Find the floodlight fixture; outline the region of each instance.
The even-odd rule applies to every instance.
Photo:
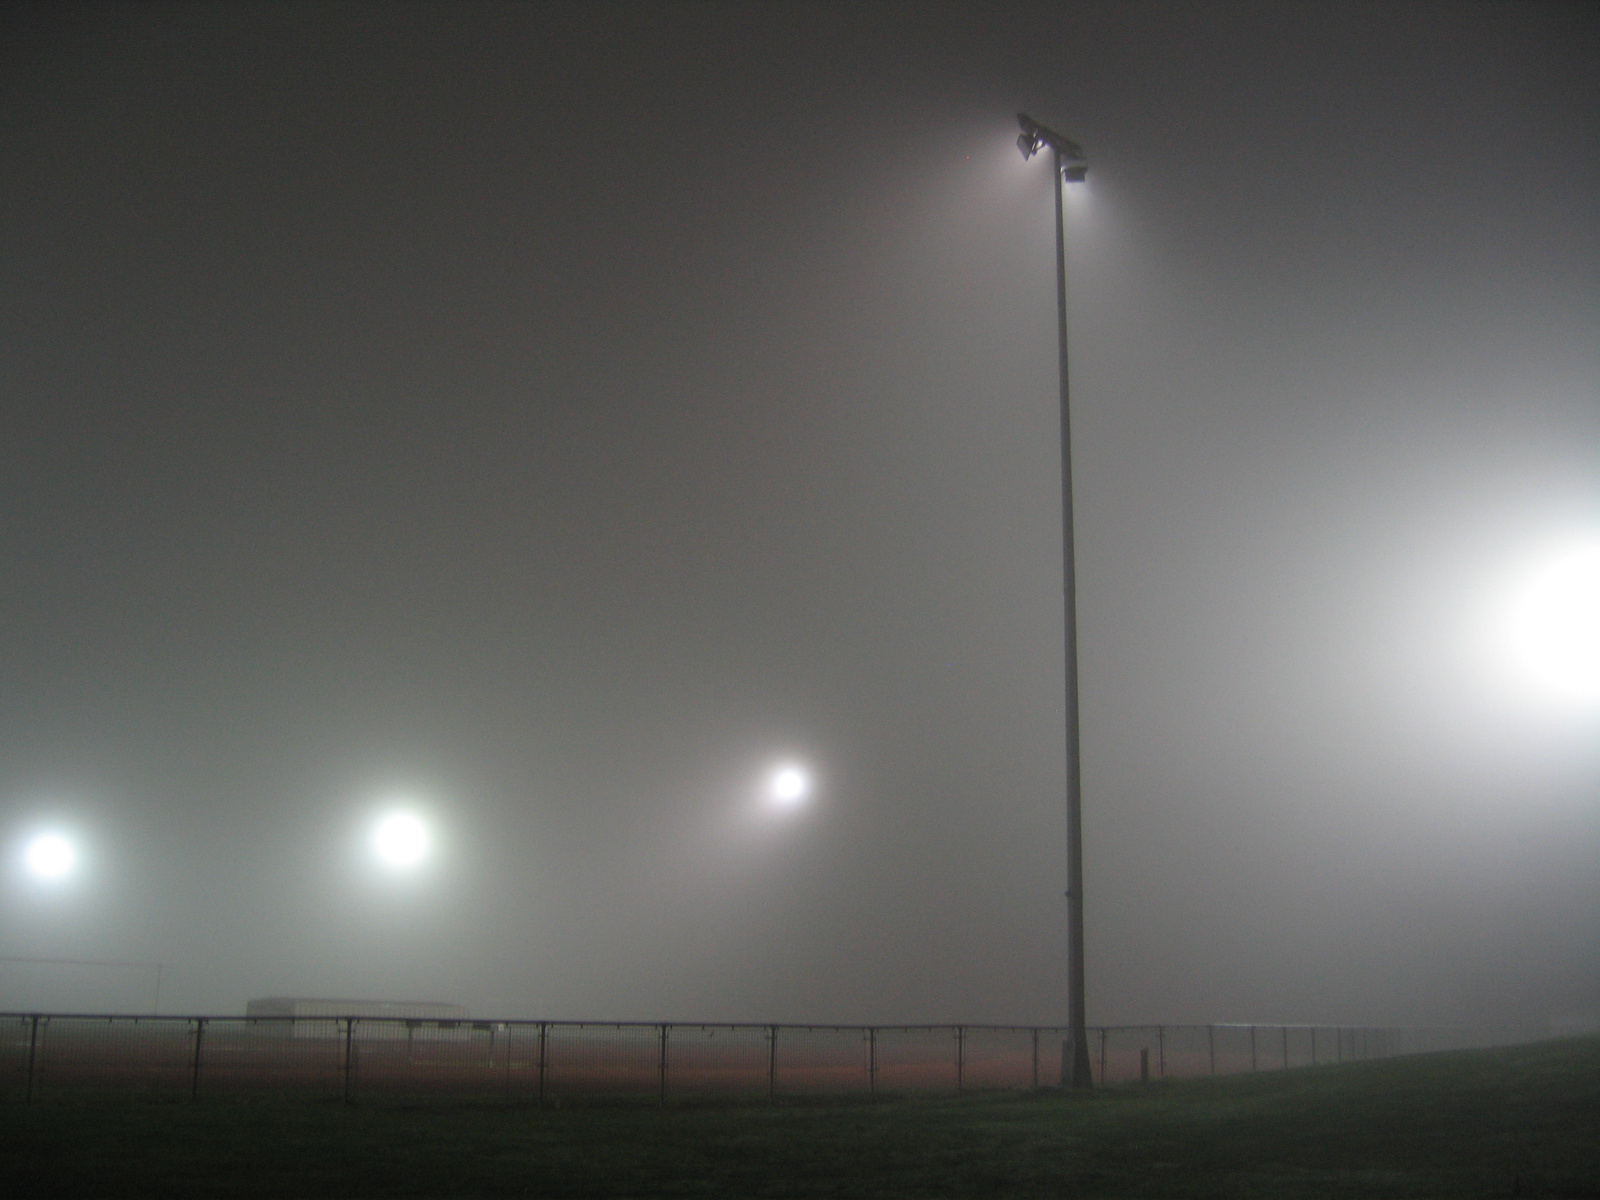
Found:
[[[28,844],[23,855],[28,871],[37,879],[47,882],[57,882],[71,875],[78,862],[78,852],[73,843],[59,833],[44,833],[34,837]]]
[[[791,809],[802,805],[811,791],[811,779],[806,770],[794,763],[784,763],[773,771],[768,782],[768,794],[772,802],[780,808]]]
[[[1511,632],[1514,645],[1526,673],[1552,692],[1580,701],[1600,701],[1600,543],[1579,546],[1553,559],[1526,584],[1512,612]]]
[[[1081,182],[1086,178],[1087,168],[1086,155],[1078,144],[1040,124],[1026,114],[1018,113],[1017,118],[1021,132],[1017,139],[1017,144],[1025,160],[1047,147],[1055,153],[1058,169],[1066,182]]]
[[[418,867],[428,856],[431,846],[431,839],[426,825],[416,816],[408,812],[393,812],[383,817],[375,826],[372,836],[372,848],[382,864],[388,868],[404,870]]]

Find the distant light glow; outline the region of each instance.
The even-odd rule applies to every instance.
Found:
[[[1513,645],[1524,670],[1547,688],[1580,700],[1600,700],[1600,544],[1567,552],[1536,574],[1524,589],[1513,609],[1512,626]]]
[[[399,869],[411,868],[420,864],[428,855],[431,843],[428,828],[420,819],[410,813],[392,813],[382,818],[375,827],[372,840],[373,848],[379,860],[388,867]]]
[[[69,876],[77,865],[78,855],[76,847],[65,837],[54,833],[38,835],[29,842],[24,853],[24,861],[29,872],[37,879],[53,882],[62,880]]]
[[[792,764],[785,764],[776,769],[769,780],[768,791],[771,798],[778,806],[785,808],[798,807],[807,797],[811,789],[811,781],[804,769]]]

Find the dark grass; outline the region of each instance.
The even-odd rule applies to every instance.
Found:
[[[1086,1095],[1011,1093],[861,1102],[760,1105],[595,1105],[546,1109],[465,1103],[400,1104],[276,1098],[167,1101],[63,1096],[0,1108],[0,1192],[13,1196],[326,1197],[643,1197],[1600,1197],[1600,1037],[1525,1046],[1105,1090]]]

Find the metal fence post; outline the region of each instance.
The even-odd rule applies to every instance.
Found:
[[[1106,1081],[1107,1047],[1107,1031],[1105,1027],[1100,1028],[1100,1081],[1103,1086]]]
[[[33,1093],[38,1032],[40,1018],[38,1014],[32,1014],[31,1022],[25,1102],[30,1102]]]
[[[201,1056],[203,1037],[207,1018],[197,1017],[195,1021],[193,1051],[191,1069],[191,1099],[197,1099],[201,1067]]]
[[[1164,1026],[1157,1026],[1158,1040],[1158,1077],[1164,1078],[1164,1068],[1165,1064],[1164,1053]]]
[[[779,1025],[773,1024],[769,1028],[768,1079],[768,1101],[772,1103],[775,1099],[776,1069],[776,1051],[779,1029]]]
[[[662,1023],[659,1027],[659,1102],[664,1106],[666,1102],[667,1090],[667,1061],[668,1023]]]
[[[343,1068],[343,1094],[342,1098],[345,1103],[350,1103],[352,1084],[353,1056],[353,1029],[356,1019],[352,1017],[346,1017],[345,1050]]]
[[[1316,1026],[1310,1027],[1310,1049],[1311,1063],[1313,1066],[1317,1065],[1316,1036]]]
[[[869,1097],[876,1099],[876,1076],[877,1072],[876,1055],[876,1027],[868,1027],[867,1031],[868,1039],[868,1064],[869,1086]]]
[[[1289,1036],[1288,1025],[1282,1026],[1282,1051],[1283,1069],[1287,1070],[1289,1066]]]
[[[1208,1050],[1210,1068],[1210,1074],[1216,1075],[1216,1062],[1214,1038],[1215,1025],[1207,1024]]]
[[[538,1100],[539,1107],[543,1107],[545,1100],[547,1060],[547,1041],[548,1023],[542,1020],[539,1024],[537,1074]]]
[[[1039,1084],[1039,1031],[1037,1027],[1031,1030],[1032,1067],[1031,1074],[1031,1085],[1033,1090],[1038,1090]]]
[[[1253,1073],[1257,1069],[1256,1032],[1256,1026],[1252,1024],[1249,1026],[1250,1034],[1251,1069]]]
[[[964,1052],[965,1026],[957,1026],[956,1031],[956,1087],[958,1094],[963,1090],[964,1078]]]

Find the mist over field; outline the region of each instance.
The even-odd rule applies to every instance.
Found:
[[[1600,24],[1587,4],[539,5],[17,6],[0,22],[0,934],[0,1009],[151,1010],[152,969],[3,961],[39,958],[162,964],[162,1011],[236,1013],[254,996],[450,1000],[484,1016],[690,1020],[1060,1023],[1066,1002],[1061,510],[1050,167],[1014,146],[1020,109],[1081,141],[1091,168],[1067,204],[1089,1021],[1467,1024],[1525,1036],[1593,1027],[1600,1010],[1600,700],[1531,675],[1513,645],[1517,600],[1549,562],[1600,544]],[[46,833],[71,843],[71,866],[46,879],[27,856]]]

